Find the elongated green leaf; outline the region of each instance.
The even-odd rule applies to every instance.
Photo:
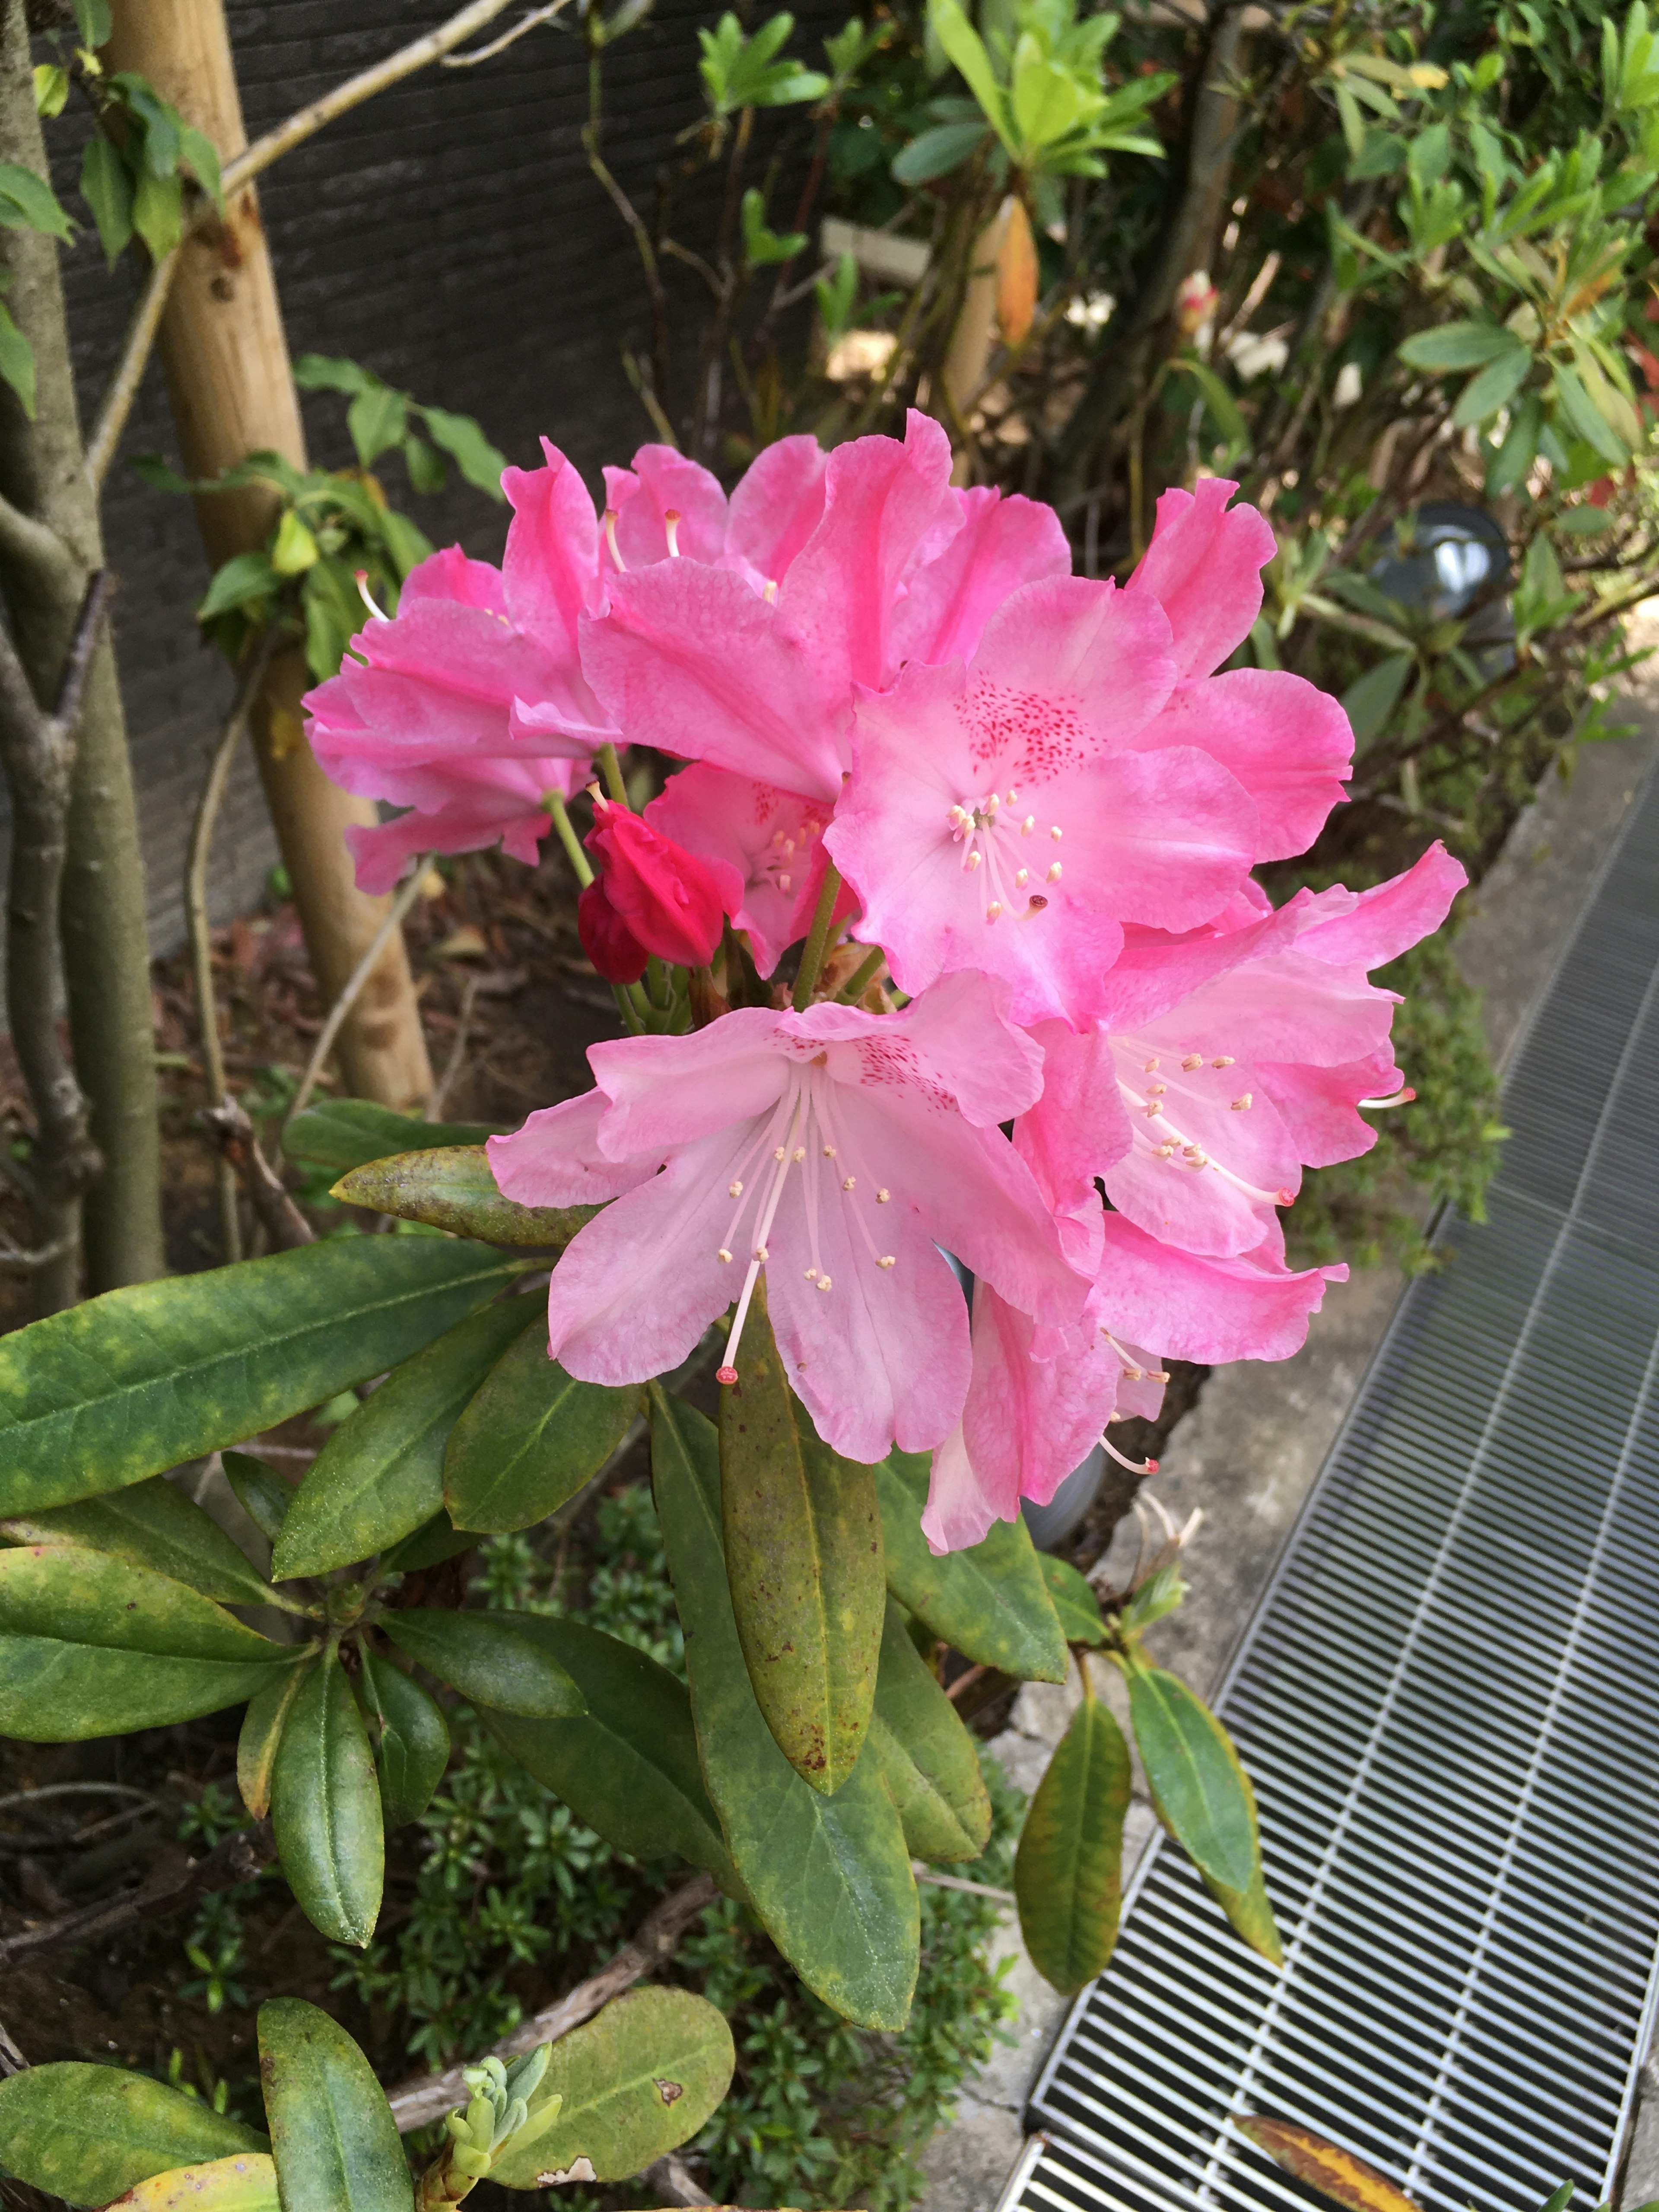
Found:
[[[180,2165],[266,2149],[265,2139],[237,2121],[142,2075],[102,2065],[72,2062],[34,2066],[0,2081],[0,2166],[22,2182],[76,2206],[101,2206],[135,2184]]]
[[[561,1618],[515,1614],[515,1627],[565,1668],[587,1703],[586,1713],[568,1720],[538,1721],[480,1709],[480,1717],[515,1759],[616,1848],[644,1860],[674,1854],[713,1874],[730,1894],[741,1889],[703,1783],[688,1693],[681,1683],[643,1652],[599,1631]]]
[[[1066,1637],[1043,1582],[1039,1559],[1023,1521],[997,1524],[978,1547],[934,1558],[919,1525],[928,1486],[929,1457],[896,1451],[875,1470],[882,1515],[888,1588],[902,1605],[965,1657],[1023,1679],[1063,1682],[1068,1666]]]
[[[1504,326],[1464,320],[1452,322],[1406,338],[1398,348],[1400,358],[1409,366],[1429,373],[1448,373],[1480,368],[1513,351],[1521,342]]]
[[[1230,1889],[1246,1890],[1258,1863],[1253,1811],[1231,1742],[1215,1717],[1179,1678],[1137,1657],[1128,1672],[1131,1721],[1149,1784],[1165,1824],[1200,1870]]]
[[[957,0],[929,0],[928,27],[951,62],[957,68],[1011,155],[1018,158],[1019,149],[1011,131],[1006,98],[997,79],[985,46]]]
[[[526,1615],[416,1608],[390,1613],[380,1623],[385,1633],[405,1652],[466,1698],[501,1712],[547,1720],[574,1718],[586,1711],[584,1698],[571,1675],[548,1648],[526,1632]]]
[[[300,1658],[300,1652],[259,1636],[198,1591],[111,1555],[58,1547],[34,1546],[0,1552],[0,1733],[31,1741],[72,1741],[195,1718],[258,1693]]]
[[[343,1201],[501,1246],[521,1249],[564,1246],[601,1209],[590,1206],[560,1209],[525,1207],[502,1196],[482,1146],[452,1146],[414,1151],[375,1159],[349,1170],[335,1184],[331,1194]]]
[[[380,1554],[380,1567],[387,1573],[400,1573],[435,1565],[473,1548],[481,1540],[481,1532],[456,1528],[447,1512],[441,1511]]]
[[[980,1769],[975,1741],[915,1647],[896,1606],[889,1600],[883,1634],[878,1683],[870,1741],[884,1784],[899,1813],[908,1848],[913,1856],[933,1863],[968,1860],[981,1855],[989,1837],[993,1810]]]
[[[720,1438],[724,1542],[730,1590],[739,1637],[756,1698],[780,1748],[815,1790],[831,1795],[854,1771],[873,1708],[885,1600],[880,1514],[872,1469],[842,1459],[823,1444],[787,1381],[758,1285],[750,1314],[742,1384],[720,1393]]]
[[[443,1711],[410,1677],[387,1658],[363,1650],[357,1686],[360,1699],[368,1719],[386,1826],[395,1828],[417,1819],[426,1808],[447,1768],[450,1753],[450,1735]]]
[[[433,441],[450,454],[468,483],[499,501],[504,498],[500,480],[507,465],[506,457],[489,442],[474,418],[427,405],[420,410]]]
[[[900,1819],[872,1764],[861,1762],[835,1796],[827,1799],[802,1779],[780,1750],[753,1695],[732,1612],[722,1550],[718,1437],[711,1423],[654,1384],[651,1389],[653,1484],[687,1646],[692,1708],[704,1777],[735,1867],[772,1939],[816,1994],[860,2026],[896,2029],[907,2019],[920,1956],[920,1913]]]
[[[707,2000],[683,1989],[655,1988],[632,1991],[554,2044],[548,2069],[531,2105],[531,2119],[555,2095],[562,2100],[556,2118],[520,2149],[511,2144],[490,2170],[490,2180],[514,2190],[536,2188],[586,2160],[592,2171],[582,2178],[602,2183],[626,2179],[699,2132],[725,2097],[736,2063],[732,2035],[723,2015]]]
[[[1601,456],[1618,465],[1629,458],[1626,449],[1610,424],[1593,404],[1582,384],[1571,370],[1558,363],[1554,372],[1558,406],[1573,435],[1586,441]]]
[[[313,1657],[291,1669],[250,1699],[238,1738],[237,1773],[239,1790],[248,1811],[258,1819],[269,1813],[276,1756],[285,1723],[312,1668],[320,1661],[322,1647],[316,1647]]]
[[[1109,1708],[1091,1696],[1085,1696],[1030,1804],[1017,1853],[1014,1881],[1024,1941],[1037,1971],[1061,1994],[1073,1994],[1104,1969],[1116,1941],[1121,1908],[1122,1835],[1133,1784],[1128,1747]]]
[[[348,1680],[335,1652],[309,1669],[282,1730],[272,1775],[271,1814],[278,1851],[289,1887],[313,1926],[331,1941],[367,1947],[378,1918],[384,1879],[384,1838],[380,1793],[368,1736]]]
[[[569,1499],[610,1459],[642,1407],[639,1389],[615,1389],[575,1380],[548,1356],[544,1330],[531,1327],[505,1352],[462,1413],[448,1438],[442,1475],[445,1502],[454,1522],[471,1529],[500,1533],[530,1527]]]
[[[406,428],[408,404],[404,394],[374,379],[353,398],[347,415],[348,428],[362,465],[369,469],[382,453],[400,442]]]
[[[1492,361],[1466,385],[1453,411],[1453,425],[1460,429],[1485,422],[1511,400],[1532,368],[1532,357],[1526,349],[1517,346],[1516,349]]]
[[[413,2192],[408,2168],[389,2105],[366,2058],[350,2037],[320,2009],[297,1998],[281,1998],[263,2004],[258,2020],[261,2079],[271,2134],[283,2212],[413,2212]]]
[[[1385,728],[1415,665],[1415,655],[1411,651],[1388,655],[1357,678],[1342,695],[1341,703],[1349,718],[1357,749],[1364,747]]]
[[[1089,1581],[1074,1566],[1048,1553],[1038,1553],[1043,1582],[1069,1644],[1099,1647],[1106,1641],[1106,1630],[1098,1600]]]
[[[1204,1887],[1226,1915],[1236,1933],[1273,1967],[1283,1967],[1285,1954],[1267,1889],[1260,1853],[1256,1802],[1253,1787],[1230,1740],[1226,1747],[1235,1778],[1248,1809],[1255,1858],[1251,1881],[1243,1888],[1228,1887],[1199,1868]],[[1154,1790],[1152,1799],[1155,1812],[1167,1828],[1171,1825]]]
[[[274,2160],[267,2154],[248,2152],[205,2163],[173,2169],[139,2183],[113,2202],[107,2212],[281,2212]]]
[[[343,1100],[325,1102],[296,1115],[283,1131],[284,1152],[296,1160],[344,1171],[373,1161],[418,1150],[481,1146],[490,1134],[503,1133],[491,1125],[428,1122],[366,1101]]]
[[[58,238],[66,244],[73,244],[74,227],[48,182],[33,171],[15,161],[0,161],[0,227],[32,229]]]
[[[222,1463],[228,1482],[242,1509],[270,1542],[275,1543],[294,1495],[294,1486],[268,1463],[246,1454],[228,1449],[222,1454]]]
[[[160,1476],[117,1492],[0,1522],[0,1533],[15,1543],[38,1543],[97,1551],[144,1566],[222,1601],[248,1604],[270,1603],[276,1595],[235,1544],[203,1509]]]
[[[492,1294],[519,1265],[479,1245],[434,1238],[334,1238],[225,1268],[119,1289],[0,1339],[0,1513],[9,1516],[116,1490],[266,1429],[410,1357]]]
[[[450,1432],[464,1407],[512,1339],[541,1318],[539,1300],[508,1298],[472,1315],[396,1370],[367,1402],[337,1428],[292,1498],[273,1552],[272,1572],[278,1578],[318,1574],[368,1557],[422,1525],[442,1504],[442,1461]]]
[[[132,182],[125,166],[112,143],[96,133],[87,142],[80,181],[82,192],[92,210],[108,265],[112,269],[132,236]]]

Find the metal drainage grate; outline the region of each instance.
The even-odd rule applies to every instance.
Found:
[[[1221,1703],[1260,1791],[1267,1880],[1289,1956],[1282,1978],[1243,1950],[1177,1853],[1156,1850],[1144,1864],[1111,1969],[1077,2004],[1034,2098],[1034,2142],[1003,2197],[1006,2209],[1112,2207],[1125,2212],[1278,2212],[1310,2201],[1229,2127],[1228,2115],[1259,2109],[1303,2123],[1371,2160],[1433,2212],[1534,2208],[1563,2179],[1609,2193],[1654,2010],[1659,1917],[1659,1647],[1654,1592],[1659,1510],[1659,778],[1650,778],[1599,879],[1505,1088],[1511,1138],[1483,1227],[1449,1218],[1437,1237],[1448,1266],[1411,1285],[1230,1674]]]

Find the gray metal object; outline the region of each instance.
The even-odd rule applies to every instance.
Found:
[[[1659,1539],[1659,779],[1650,779],[1600,878],[1509,1078],[1504,1113],[1514,1131],[1484,1225],[1448,1218],[1436,1238],[1445,1267],[1409,1290],[1228,1677],[1220,1703],[1260,1793],[1267,1880],[1288,1954],[1282,1976],[1243,1949],[1176,1850],[1159,1847],[1144,1862],[1111,1969],[1077,2004],[1036,2093],[1031,2120],[1050,2140],[1028,2154],[1003,2197],[1009,2212],[1056,2206],[1263,2212],[1317,2201],[1257,2154],[1229,2123],[1253,2110],[1300,2122],[1379,2166],[1431,2212],[1536,2208],[1559,2181],[1610,2194],[1659,1990],[1659,1646],[1653,1595]]]

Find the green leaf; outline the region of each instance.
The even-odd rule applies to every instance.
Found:
[[[893,1595],[939,1637],[968,1659],[1023,1679],[1063,1682],[1070,1664],[1065,1634],[1044,1584],[1040,1562],[1023,1520],[996,1524],[980,1545],[935,1559],[919,1525],[928,1488],[929,1455],[894,1451],[875,1471],[882,1512],[887,1583]]]
[[[477,1244],[422,1237],[336,1238],[217,1270],[118,1289],[0,1339],[0,1512],[11,1516],[111,1491],[264,1431],[406,1359],[502,1286],[518,1265]]]
[[[271,597],[280,591],[283,580],[265,552],[247,552],[233,556],[215,573],[207,592],[195,611],[198,624],[252,601]]]
[[[368,2061],[351,2038],[320,2009],[296,1998],[279,1998],[264,2002],[257,2016],[261,2077],[276,2166],[283,2212],[413,2212],[413,2194],[408,2167],[389,2106]]]
[[[802,1779],[780,1750],[753,1695],[732,1613],[722,1549],[718,1436],[704,1418],[653,1384],[651,1389],[653,1485],[687,1647],[691,1701],[704,1777],[735,1867],[769,1936],[816,1995],[858,2025],[896,2030],[908,2017],[920,1956],[920,1907],[901,1822],[872,1764],[861,1761],[834,1797],[825,1797]]]
[[[1241,1784],[1242,1771],[1224,1729],[1194,1693],[1176,1677],[1135,1656],[1127,1668],[1131,1721],[1148,1783],[1164,1823],[1201,1872],[1231,1889],[1247,1890],[1256,1869],[1257,1852],[1251,1804]]]
[[[371,468],[381,453],[401,443],[407,427],[408,404],[405,395],[376,379],[367,383],[353,399],[347,413],[347,427],[362,466]]]
[[[72,0],[74,15],[82,44],[89,49],[95,50],[106,43],[112,34],[112,22],[109,0]]]
[[[981,122],[945,124],[926,130],[900,149],[890,164],[890,173],[896,182],[907,187],[919,186],[955,169],[986,143],[986,126]]]
[[[1037,1970],[1060,1994],[1072,1995],[1104,1969],[1116,1942],[1121,1907],[1123,1827],[1131,1796],[1132,1765],[1122,1732],[1108,1708],[1092,1695],[1085,1695],[1029,1806],[1016,1856],[1014,1882],[1024,1942]]]
[[[70,83],[69,70],[62,64],[40,64],[33,68],[33,76],[36,111],[43,118],[54,118],[61,114],[67,101]]]
[[[1587,443],[1605,459],[1620,465],[1630,457],[1622,441],[1589,397],[1582,383],[1571,370],[1558,363],[1553,369],[1558,405],[1571,432]]]
[[[568,1720],[536,1721],[480,1708],[480,1717],[518,1762],[617,1850],[647,1861],[672,1854],[709,1871],[732,1895],[742,1892],[702,1780],[688,1692],[674,1676],[635,1647],[582,1624],[551,1616],[515,1614],[514,1626],[566,1668],[586,1701],[587,1712]]]
[[[281,2212],[273,2159],[260,2153],[245,2152],[210,2162],[172,2169],[136,2185],[111,2204],[107,2212]]]
[[[453,1522],[469,1529],[496,1533],[527,1528],[565,1503],[611,1458],[641,1407],[639,1388],[612,1388],[575,1380],[549,1357],[543,1331],[530,1328],[505,1352],[461,1413],[448,1439],[442,1474],[444,1500]]]
[[[484,1147],[475,1144],[426,1148],[375,1158],[347,1172],[330,1194],[345,1202],[507,1247],[533,1249],[566,1245],[601,1208],[592,1205],[555,1209],[526,1207],[504,1197],[497,1187]]]
[[[1069,1563],[1045,1552],[1038,1555],[1044,1583],[1069,1644],[1098,1647],[1105,1643],[1107,1633],[1098,1600],[1088,1579]]]
[[[444,1712],[423,1689],[391,1660],[363,1648],[357,1686],[360,1699],[368,1719],[386,1825],[395,1829],[417,1819],[425,1809],[446,1771],[450,1753],[450,1736]]]
[[[337,1652],[331,1649],[307,1674],[281,1731],[271,1779],[271,1818],[284,1875],[308,1919],[328,1940],[367,1948],[379,1916],[384,1878],[384,1843],[380,1796],[367,1732]]]
[[[1532,355],[1519,344],[1514,351],[1491,362],[1466,384],[1453,411],[1453,427],[1461,429],[1483,422],[1509,403],[1525,380],[1532,366]]]
[[[315,565],[321,556],[317,538],[296,511],[290,508],[282,514],[270,553],[270,566],[279,577],[289,578],[301,574]]]
[[[106,1553],[32,1545],[0,1553],[0,1732],[29,1741],[71,1741],[192,1719],[253,1696],[297,1661],[300,1652],[259,1636],[200,1592]]]
[[[1235,398],[1219,375],[1207,365],[1194,358],[1182,358],[1178,366],[1198,386],[1206,409],[1231,452],[1243,452],[1250,446],[1250,433]]]
[[[441,455],[427,441],[411,434],[403,441],[402,450],[411,487],[418,494],[428,495],[441,492],[447,479],[447,471]]]
[[[1205,1887],[1222,1908],[1238,1936],[1276,1969],[1284,1966],[1284,1951],[1266,1887],[1259,1855],[1250,1882],[1243,1889],[1229,1888],[1200,1869]],[[1253,1830],[1257,1820],[1253,1788],[1235,1756],[1238,1780],[1247,1797]]]
[[[489,1135],[505,1133],[490,1125],[429,1123],[363,1100],[329,1101],[297,1115],[283,1130],[283,1150],[295,1161],[345,1170],[410,1152],[481,1146]]]
[[[222,1454],[222,1465],[228,1483],[240,1504],[262,1534],[274,1544],[279,1535],[288,1507],[294,1497],[294,1487],[275,1468],[257,1458],[243,1453],[227,1449]]]
[[[336,1430],[294,1494],[273,1553],[272,1573],[276,1579],[319,1574],[370,1556],[418,1528],[443,1505],[442,1474],[445,1447],[459,1413],[507,1344],[539,1318],[539,1299],[507,1298],[471,1316],[394,1370],[374,1394]]]
[[[214,144],[203,132],[186,124],[180,124],[180,157],[222,216],[225,207],[219,155]]]
[[[1006,97],[996,79],[986,46],[957,0],[929,0],[928,27],[951,62],[956,66],[1011,156],[1017,157],[1019,150],[1011,131]]]
[[[1487,465],[1485,489],[1491,496],[1516,489],[1525,481],[1536,459],[1543,425],[1543,409],[1540,396],[1529,392],[1517,404],[1501,446]]]
[[[548,1720],[570,1719],[586,1712],[585,1698],[570,1674],[544,1644],[525,1632],[524,1619],[515,1614],[416,1608],[390,1612],[380,1624],[385,1634],[403,1650],[471,1701],[505,1713]]]
[[[165,259],[179,243],[183,233],[183,183],[178,173],[158,179],[147,165],[140,173],[135,185],[131,210],[133,228],[156,264]]]
[[[120,1492],[0,1522],[0,1532],[13,1542],[81,1548],[126,1559],[225,1602],[256,1605],[278,1601],[277,1595],[234,1541],[207,1513],[163,1477],[158,1476]]]
[[[411,1571],[435,1565],[473,1548],[481,1540],[481,1532],[456,1528],[447,1512],[441,1510],[409,1535],[389,1547],[380,1555],[380,1566],[383,1573]]]
[[[779,1747],[812,1788],[832,1796],[857,1763],[873,1705],[885,1606],[880,1510],[872,1469],[841,1458],[821,1442],[806,1412],[788,1387],[758,1283],[751,1306],[742,1383],[720,1393],[720,1449],[725,1555],[738,1632],[756,1697]]]
[[[34,358],[32,349],[7,307],[0,303],[0,379],[15,392],[27,420],[33,422],[36,415],[36,383]]]
[[[597,2016],[555,2042],[546,2074],[531,2103],[531,2118],[555,2096],[562,2100],[555,2121],[521,2148],[510,2143],[490,2168],[490,2181],[514,2189],[536,2189],[586,2160],[592,2172],[581,2177],[602,2184],[629,2178],[701,2131],[725,2097],[736,2063],[731,2031],[720,2012],[708,2001],[681,1988],[635,1990],[606,2006]]]
[[[75,228],[49,184],[33,171],[14,161],[0,161],[0,228],[33,230],[58,238],[66,244],[73,244]]]
[[[890,1599],[886,1609],[875,1711],[871,1728],[870,1747],[901,1818],[907,1847],[913,1856],[934,1863],[972,1860],[982,1853],[991,1832],[992,1808],[979,1765],[975,1742],[913,1643],[897,1607]]]
[[[318,1646],[313,1656],[258,1693],[248,1704],[238,1738],[237,1775],[239,1790],[248,1811],[256,1818],[264,1818],[269,1813],[276,1755],[287,1719],[301,1691],[322,1654]]]
[[[1436,374],[1480,368],[1512,352],[1520,342],[1511,331],[1502,326],[1462,319],[1407,337],[1398,348],[1399,357],[1409,367]]]
[[[371,373],[349,359],[306,353],[293,364],[294,382],[303,390],[329,390],[353,396],[372,390],[379,381]]]
[[[1415,653],[1407,652],[1386,656],[1351,684],[1343,694],[1340,702],[1351,722],[1357,750],[1369,744],[1386,726],[1415,665]]]
[[[264,2138],[233,2118],[143,2075],[105,2065],[70,2062],[33,2066],[0,2081],[0,2166],[21,2182],[76,2206],[102,2206],[137,2183],[179,2166],[268,2148]]]
[[[507,465],[506,457],[489,441],[474,418],[427,405],[420,410],[431,440],[453,459],[465,481],[500,501],[506,498],[499,482]]]

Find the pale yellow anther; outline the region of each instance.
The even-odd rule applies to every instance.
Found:
[[[822,1156],[826,1158],[833,1159],[837,1157],[836,1146],[827,1143],[822,1146]]]
[[[774,1149],[773,1157],[775,1162],[781,1164],[787,1158],[787,1153],[786,1148],[782,1146],[779,1146]]]
[[[731,1251],[726,1248],[722,1247],[718,1249],[717,1256],[720,1261],[724,1264],[731,1264],[733,1256]]]
[[[1212,1066],[1218,1069],[1227,1067],[1236,1063],[1233,1056],[1220,1056],[1212,1060]]]
[[[1144,1072],[1152,1073],[1156,1072],[1159,1066],[1160,1061],[1158,1056],[1155,1055],[1144,1063]]]
[[[981,855],[977,849],[969,855],[966,864],[969,872],[975,871],[981,864]]]
[[[817,1280],[819,1272],[816,1267],[811,1267],[805,1271],[805,1279],[810,1281]]]
[[[1055,842],[1060,841],[1063,834],[1061,828],[1058,825],[1053,825],[1050,830],[1049,833],[1051,839]]]
[[[1057,861],[1050,865],[1046,872],[1046,880],[1052,884],[1059,881],[1061,878],[1062,869],[1061,864]]]
[[[1029,871],[1023,867],[1016,872],[1014,880],[1017,888],[1024,888],[1029,879]]]
[[[805,1157],[805,1148],[802,1146],[797,1146],[793,1154],[793,1161],[797,1164],[803,1162]]]
[[[849,1176],[842,1181],[842,1187],[844,1192],[850,1192],[855,1188],[855,1178]]]
[[[877,1192],[877,1202],[881,1205],[889,1202],[890,1193],[886,1188],[879,1188]]]
[[[744,1183],[739,1180],[734,1180],[728,1187],[728,1195],[736,1198],[742,1194],[744,1188]]]
[[[821,1291],[828,1292],[832,1287],[831,1278],[827,1274],[823,1274],[818,1277],[817,1286]]]
[[[1148,1086],[1147,1097],[1161,1097],[1167,1092],[1167,1085],[1162,1083],[1158,1083]]]
[[[985,918],[989,922],[994,922],[1003,910],[1001,902],[992,901],[987,907]]]
[[[763,1243],[754,1248],[753,1256],[757,1261],[765,1262],[769,1259],[769,1249]]]
[[[1029,814],[1023,821],[1021,826],[1022,835],[1030,835],[1036,827],[1036,817]]]
[[[1154,1099],[1145,1107],[1144,1110],[1147,1116],[1152,1117],[1162,1115],[1164,1110],[1162,1101]]]
[[[1231,1102],[1231,1110],[1237,1112],[1249,1109],[1252,1103],[1252,1094],[1247,1091]]]
[[[1189,1072],[1203,1066],[1203,1056],[1199,1054],[1191,1054],[1182,1059],[1181,1064],[1182,1070]]]
[[[891,1269],[896,1264],[896,1255],[886,1255],[878,1258],[877,1265],[883,1269]]]
[[[793,880],[791,875],[787,873],[781,873],[778,878],[779,889],[787,893],[792,890],[793,885]]]

